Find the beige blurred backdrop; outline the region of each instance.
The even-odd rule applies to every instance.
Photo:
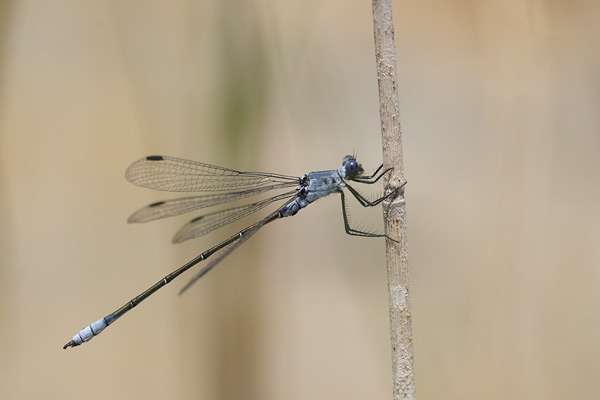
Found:
[[[111,312],[178,266],[259,216],[178,246],[169,243],[177,228],[195,215],[141,225],[128,225],[125,218],[138,207],[173,195],[135,187],[124,180],[123,172],[132,161],[149,154],[172,155],[239,169],[272,171],[290,175],[339,167],[343,156],[354,151],[368,172],[382,161],[370,2],[286,0],[238,1],[3,1],[0,9],[0,397],[7,399],[391,399],[386,273],[383,240],[348,237],[343,230],[339,198],[326,198],[293,217],[267,226],[183,296],[176,295],[191,273],[173,282],[86,345],[65,351],[61,347],[82,327]],[[600,168],[600,5],[593,1],[453,1],[394,2],[406,178],[417,393],[420,399],[597,399],[600,395],[600,214],[598,207]],[[381,210],[355,210],[354,219],[367,227],[381,227]]]

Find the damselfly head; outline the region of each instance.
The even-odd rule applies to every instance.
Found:
[[[355,156],[351,155],[348,155],[343,158],[342,164],[345,170],[346,177],[351,178],[361,175],[364,171],[362,167],[356,160]]]

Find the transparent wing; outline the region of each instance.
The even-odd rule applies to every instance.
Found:
[[[263,226],[271,220],[267,217],[259,222],[257,225],[243,233],[243,234],[239,239],[215,253],[213,257],[208,264],[189,280],[187,284],[180,290],[179,294],[181,294],[191,287],[195,282],[201,278],[218,264],[232,252],[236,249],[252,236]]]
[[[173,243],[178,243],[190,239],[202,236],[211,231],[233,222],[257,211],[274,202],[288,198],[296,193],[295,190],[266,199],[250,204],[219,211],[203,215],[193,219],[181,228],[175,235],[173,239]]]
[[[255,172],[242,172],[199,162],[164,156],[148,156],[131,164],[125,174],[126,179],[136,185],[158,190],[181,192],[204,191],[224,191],[262,186],[275,183],[281,183],[298,182],[298,178],[284,175]]]
[[[200,209],[235,201],[263,193],[267,191],[295,186],[299,184],[297,182],[282,183],[229,193],[192,196],[156,202],[145,206],[134,212],[128,219],[128,223],[143,223],[158,219],[174,216]]]

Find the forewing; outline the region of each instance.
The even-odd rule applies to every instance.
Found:
[[[125,174],[127,180],[136,185],[158,190],[180,192],[207,191],[224,191],[262,186],[275,183],[288,182],[297,182],[297,178],[283,175],[252,172],[243,172],[194,161],[165,156],[148,156],[131,164]]]

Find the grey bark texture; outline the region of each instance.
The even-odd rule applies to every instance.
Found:
[[[413,350],[409,271],[406,226],[406,204],[404,198],[404,187],[397,194],[383,203],[383,210],[386,235],[394,240],[386,239],[386,256],[388,276],[390,330],[393,376],[393,399],[415,399],[415,386],[413,364]],[[398,93],[393,20],[391,0],[372,0],[375,48],[380,110],[383,157],[384,168],[393,168],[386,183],[386,193],[389,193],[404,184],[403,162]]]

